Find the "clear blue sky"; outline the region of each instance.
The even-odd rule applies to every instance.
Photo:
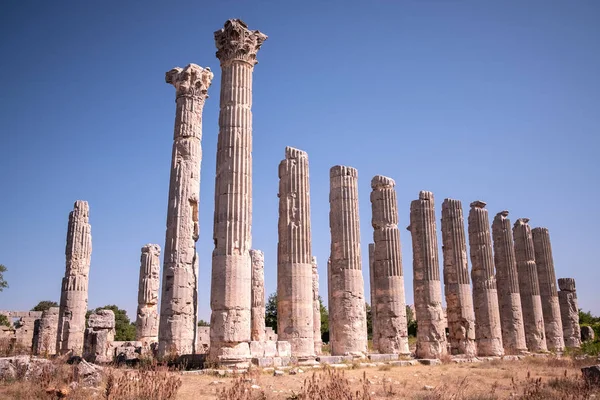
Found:
[[[213,68],[215,76],[204,111],[203,159],[201,173],[199,318],[209,319],[214,177],[219,104],[220,72],[212,34],[229,18],[239,18],[268,35],[254,73],[254,248],[265,250],[267,294],[276,291],[276,273],[278,165],[287,145],[307,150],[310,159],[313,245],[321,276],[321,296],[327,298],[326,265],[330,241],[328,219],[329,167],[340,163],[358,168],[365,293],[369,294],[367,247],[373,236],[370,224],[370,180],[375,173],[393,177],[397,182],[407,301],[412,304],[412,259],[408,220],[410,202],[424,189],[435,192],[438,221],[444,197],[462,199],[465,210],[473,199],[487,200],[490,215],[507,208],[512,219],[529,216],[531,225],[550,228],[557,277],[575,277],[581,307],[600,315],[599,266],[600,174],[600,1],[431,1],[177,2],[4,1],[0,6],[0,68],[3,79],[0,95],[0,189],[0,263],[7,265],[10,288],[0,294],[0,309],[29,309],[41,300],[59,300],[68,214],[77,198],[90,202],[93,245],[89,292],[90,308],[115,303],[136,317],[140,248],[148,242],[164,245],[166,210],[175,105],[175,89],[163,81],[166,70],[192,62]]]

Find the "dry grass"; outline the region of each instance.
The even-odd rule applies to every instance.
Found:
[[[121,370],[113,369],[108,371],[104,388],[104,398],[108,400],[166,400],[173,399],[182,383],[180,377],[168,371],[166,367],[159,367],[152,369],[143,369]]]

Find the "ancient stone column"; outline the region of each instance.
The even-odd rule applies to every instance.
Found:
[[[581,344],[581,334],[579,322],[578,306],[575,282],[574,278],[558,278],[559,291],[558,294],[561,313],[561,318],[565,343],[566,347],[580,348]]]
[[[316,257],[312,256],[312,280],[313,302],[313,330],[314,346],[315,354],[318,355],[322,354],[322,347],[323,345],[321,335],[321,315],[320,311],[319,290],[319,277]]]
[[[398,208],[394,180],[388,177],[376,175],[371,182],[372,225],[374,229],[374,250],[372,259],[374,289],[370,289],[374,295],[370,309],[375,311],[376,318],[372,320],[373,328],[373,334],[377,336],[377,350],[383,354],[400,354],[409,355],[406,309],[400,238],[400,233],[398,227]]]
[[[329,271],[329,315],[331,355],[344,355],[363,356],[367,351],[367,328],[360,244],[359,210],[358,203],[358,174],[356,169],[351,167],[338,165],[330,168],[330,219],[331,247]]]
[[[565,347],[559,301],[557,289],[557,283],[548,228],[537,227],[532,230],[535,256],[544,321],[546,341],[548,349],[556,351],[562,351]]]
[[[264,253],[259,250],[250,250],[251,263],[252,269],[251,277],[252,281],[251,292],[251,341],[265,341],[265,298],[264,275]]]
[[[51,307],[47,310],[43,311],[42,316],[38,324],[37,335],[34,335],[33,351],[35,355],[52,355],[56,354],[56,343],[60,307]]]
[[[112,344],[115,336],[115,316],[113,310],[102,309],[90,314],[88,321],[88,327],[85,331],[85,342],[83,356],[87,361],[101,363],[108,363],[113,361],[113,355],[111,351],[113,348]]]
[[[210,359],[221,364],[244,362],[250,357],[249,342],[251,338],[251,263],[249,251],[251,247],[252,203],[252,76],[258,51],[267,36],[258,31],[250,31],[242,20],[232,19],[226,22],[223,28],[215,32],[216,54],[222,68],[216,175],[215,182],[214,247],[212,259],[211,308],[211,332]]]
[[[369,268],[370,290],[371,311],[372,335],[372,345],[373,349],[378,349],[378,343],[377,322],[375,300],[375,281],[373,268],[373,264],[375,248],[375,243],[369,243],[368,247],[369,255],[368,253],[369,261]]]
[[[194,64],[190,64],[184,68],[175,68],[166,73],[166,82],[176,87],[176,110],[166,229],[161,306],[160,311],[158,357],[195,353],[195,343],[197,312],[197,296],[198,262],[196,250],[196,242],[199,236],[198,215],[198,207],[200,184],[200,167],[202,155],[201,145],[202,133],[202,111],[213,76],[211,71]]]
[[[91,228],[89,221],[89,207],[87,202],[79,200],[74,203],[74,208],[69,215],[66,249],[66,271],[62,283],[56,347],[57,354],[65,354],[71,351],[73,355],[82,355],[84,342],[85,322],[85,316],[88,304],[88,280],[91,258],[92,247]]]
[[[446,198],[442,205],[441,231],[442,229],[443,271],[446,303],[447,319],[448,323],[450,348],[451,354],[463,354],[469,357],[477,356],[475,337],[475,319],[468,265],[468,258],[462,206],[460,200]]]
[[[529,219],[525,218],[520,218],[514,223],[513,230],[514,243],[522,308],[526,341],[528,350],[534,352],[540,352],[547,351],[547,346],[545,336],[544,322],[535,257],[534,248],[531,230],[528,224]]]
[[[158,342],[158,332],[159,318],[158,309],[160,269],[160,246],[156,244],[147,244],[141,248],[140,270],[138,294],[138,303],[136,325],[136,340],[142,342],[144,347],[148,347],[153,343]]]
[[[312,274],[312,259],[308,157],[306,152],[286,146],[285,153],[285,159],[279,164],[279,202],[277,282],[277,331],[279,340],[290,342],[293,355],[301,358],[314,356],[314,338]]]
[[[527,351],[518,276],[511,225],[508,217],[508,211],[502,211],[496,215],[492,224],[492,232],[494,248],[494,261],[496,268],[496,276],[498,291],[498,301],[499,301],[503,343],[505,354],[519,354]]]
[[[413,252],[413,285],[414,291],[415,313],[417,324],[417,341],[416,354],[417,358],[430,359],[439,358],[447,354],[447,344],[445,332],[445,320],[442,305],[441,286],[439,268],[438,246],[433,193],[428,191],[419,191],[419,199],[411,202],[410,213],[410,225],[406,228],[411,232]]]
[[[504,355],[499,309],[492,245],[488,212],[485,208],[486,203],[481,201],[475,201],[470,204],[468,223],[470,255],[472,267],[473,299],[476,323],[476,337],[478,356],[500,356]]]

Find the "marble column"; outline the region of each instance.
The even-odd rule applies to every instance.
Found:
[[[74,203],[74,209],[70,212],[69,217],[65,255],[66,255],[66,269],[62,284],[58,322],[56,349],[58,354],[65,354],[70,352],[74,355],[81,356],[83,352],[85,325],[85,316],[88,304],[88,283],[92,249],[91,227],[89,223],[89,207],[87,202],[79,200]]]
[[[161,357],[195,353],[197,309],[198,260],[196,250],[196,242],[199,236],[198,213],[199,204],[202,127],[202,111],[213,76],[209,68],[203,68],[195,64],[190,64],[184,68],[175,68],[166,73],[165,80],[176,88],[176,109],[166,226],[166,232],[158,341],[158,356]]]
[[[312,280],[313,302],[313,330],[314,346],[315,354],[318,355],[322,354],[322,346],[323,346],[321,334],[321,315],[320,311],[319,288],[319,277],[316,257],[312,256]]]
[[[492,224],[492,232],[494,248],[494,261],[496,268],[496,276],[498,291],[498,299],[500,310],[503,343],[505,354],[520,354],[527,351],[518,276],[511,225],[508,217],[508,211],[502,211],[496,215]]]
[[[563,351],[565,346],[557,287],[557,282],[556,278],[549,232],[547,228],[536,227],[532,231],[535,256],[542,306],[546,339],[548,350]]]
[[[526,341],[528,350],[534,352],[543,352],[547,351],[544,323],[537,270],[535,259],[533,240],[530,226],[528,224],[529,219],[525,218],[520,218],[514,223],[513,230],[514,243],[522,308]]]
[[[418,199],[411,202],[410,213],[410,225],[406,228],[411,232],[413,252],[413,282],[415,309],[415,315],[417,322],[417,335],[416,358],[433,359],[444,357],[447,353],[447,344],[445,332],[445,324],[444,312],[442,308],[442,301],[436,224],[433,193],[428,191],[421,191]]]
[[[447,320],[448,321],[450,350],[452,355],[461,354],[471,357],[478,355],[475,340],[475,319],[468,265],[468,258],[462,206],[461,201],[447,198],[442,204],[442,211],[441,228],[442,232],[443,270],[446,304]]]
[[[398,227],[398,207],[394,180],[388,177],[376,175],[371,182],[372,225],[374,229],[374,250],[372,258],[374,292],[374,299],[372,299],[371,310],[375,310],[375,317],[372,322],[374,336],[377,335],[377,350],[383,354],[398,354],[409,355],[408,336],[406,314],[406,306],[401,252],[400,233]]]
[[[365,355],[367,351],[367,328],[361,256],[358,196],[358,174],[355,168],[340,165],[330,168],[330,215],[331,249],[329,272],[329,318],[331,355],[343,355],[348,354],[359,357]]]
[[[251,263],[252,267],[252,288],[251,293],[252,297],[251,310],[251,340],[261,342],[265,340],[265,307],[264,268],[264,253],[259,250],[250,250]]]
[[[258,51],[267,37],[259,31],[251,31],[244,22],[238,19],[231,19],[226,22],[223,28],[215,32],[216,55],[220,62],[222,72],[215,186],[214,245],[212,260],[210,352],[209,359],[224,364],[233,364],[246,361],[250,356],[249,342],[251,338],[251,262],[249,253],[252,243],[251,230],[252,216],[252,76]]]
[[[558,292],[564,338],[566,347],[577,348],[581,347],[581,334],[579,322],[579,313],[576,290],[575,281],[573,278],[559,278],[558,283],[560,291]]]
[[[142,342],[144,347],[150,347],[150,344],[158,342],[158,332],[159,318],[158,309],[160,269],[160,246],[156,244],[146,244],[141,250],[138,296],[138,303],[136,323],[136,340]]]

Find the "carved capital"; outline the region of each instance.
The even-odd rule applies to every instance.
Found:
[[[263,43],[268,37],[257,30],[249,30],[246,24],[241,19],[231,19],[225,22],[224,27],[214,33],[215,43],[217,48],[216,57],[220,60],[221,64],[225,64],[234,60],[244,61],[253,66],[258,63],[256,56],[258,51]]]
[[[172,84],[176,89],[176,96],[178,97],[183,96],[198,97],[204,100],[208,97],[207,91],[211,84],[214,75],[209,68],[203,68],[195,64],[190,64],[183,68],[177,67],[167,72],[165,77],[166,83]]]

